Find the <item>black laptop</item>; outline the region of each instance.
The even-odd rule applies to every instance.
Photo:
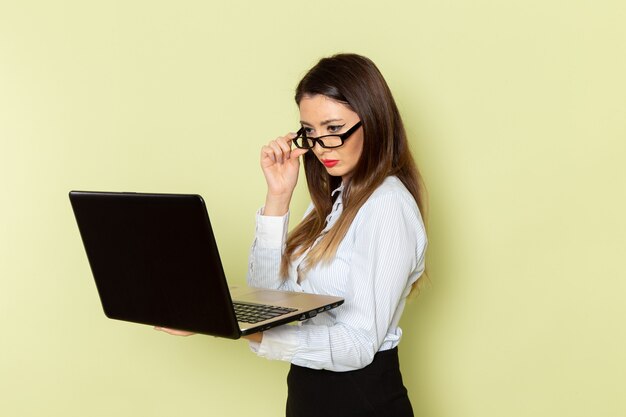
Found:
[[[201,196],[190,194],[160,194],[72,191],[69,196],[104,311],[109,318],[235,339],[253,333],[298,320],[304,320],[341,305],[344,300],[338,297],[243,287],[229,287],[224,272],[204,201]]]

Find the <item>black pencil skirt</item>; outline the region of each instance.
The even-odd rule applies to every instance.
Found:
[[[288,392],[286,411],[286,417],[348,417],[352,416],[367,417],[406,417],[414,415],[406,390],[403,384],[399,367],[398,350],[394,349],[376,353],[372,363],[363,369],[345,372],[336,372],[324,370],[315,370],[292,364],[287,378]]]

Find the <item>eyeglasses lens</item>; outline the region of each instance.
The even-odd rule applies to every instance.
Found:
[[[342,141],[340,137],[338,136],[327,136],[322,139],[322,140],[325,147],[329,148],[338,147],[342,145]]]
[[[298,137],[294,139],[294,143],[298,148],[309,149],[314,147],[316,142],[320,142],[322,147],[329,148],[338,147],[342,145],[342,141],[340,137],[334,135],[324,136],[324,137],[320,139],[309,138],[304,136]]]

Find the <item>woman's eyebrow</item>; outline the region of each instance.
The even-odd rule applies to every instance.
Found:
[[[333,122],[343,122],[343,119],[341,118],[336,118],[332,119],[328,119],[321,122],[320,125],[323,126],[327,125]],[[302,125],[313,126],[312,124],[301,120],[300,122]]]

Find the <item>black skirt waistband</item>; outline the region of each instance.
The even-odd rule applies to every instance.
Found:
[[[403,384],[399,367],[398,348],[376,353],[372,363],[362,369],[344,372],[337,372],[326,370],[316,370],[292,364],[287,379],[288,388],[287,411],[287,417],[330,416],[342,417],[357,416],[364,417],[371,416],[382,417],[386,416],[403,417],[414,416],[406,389]]]

